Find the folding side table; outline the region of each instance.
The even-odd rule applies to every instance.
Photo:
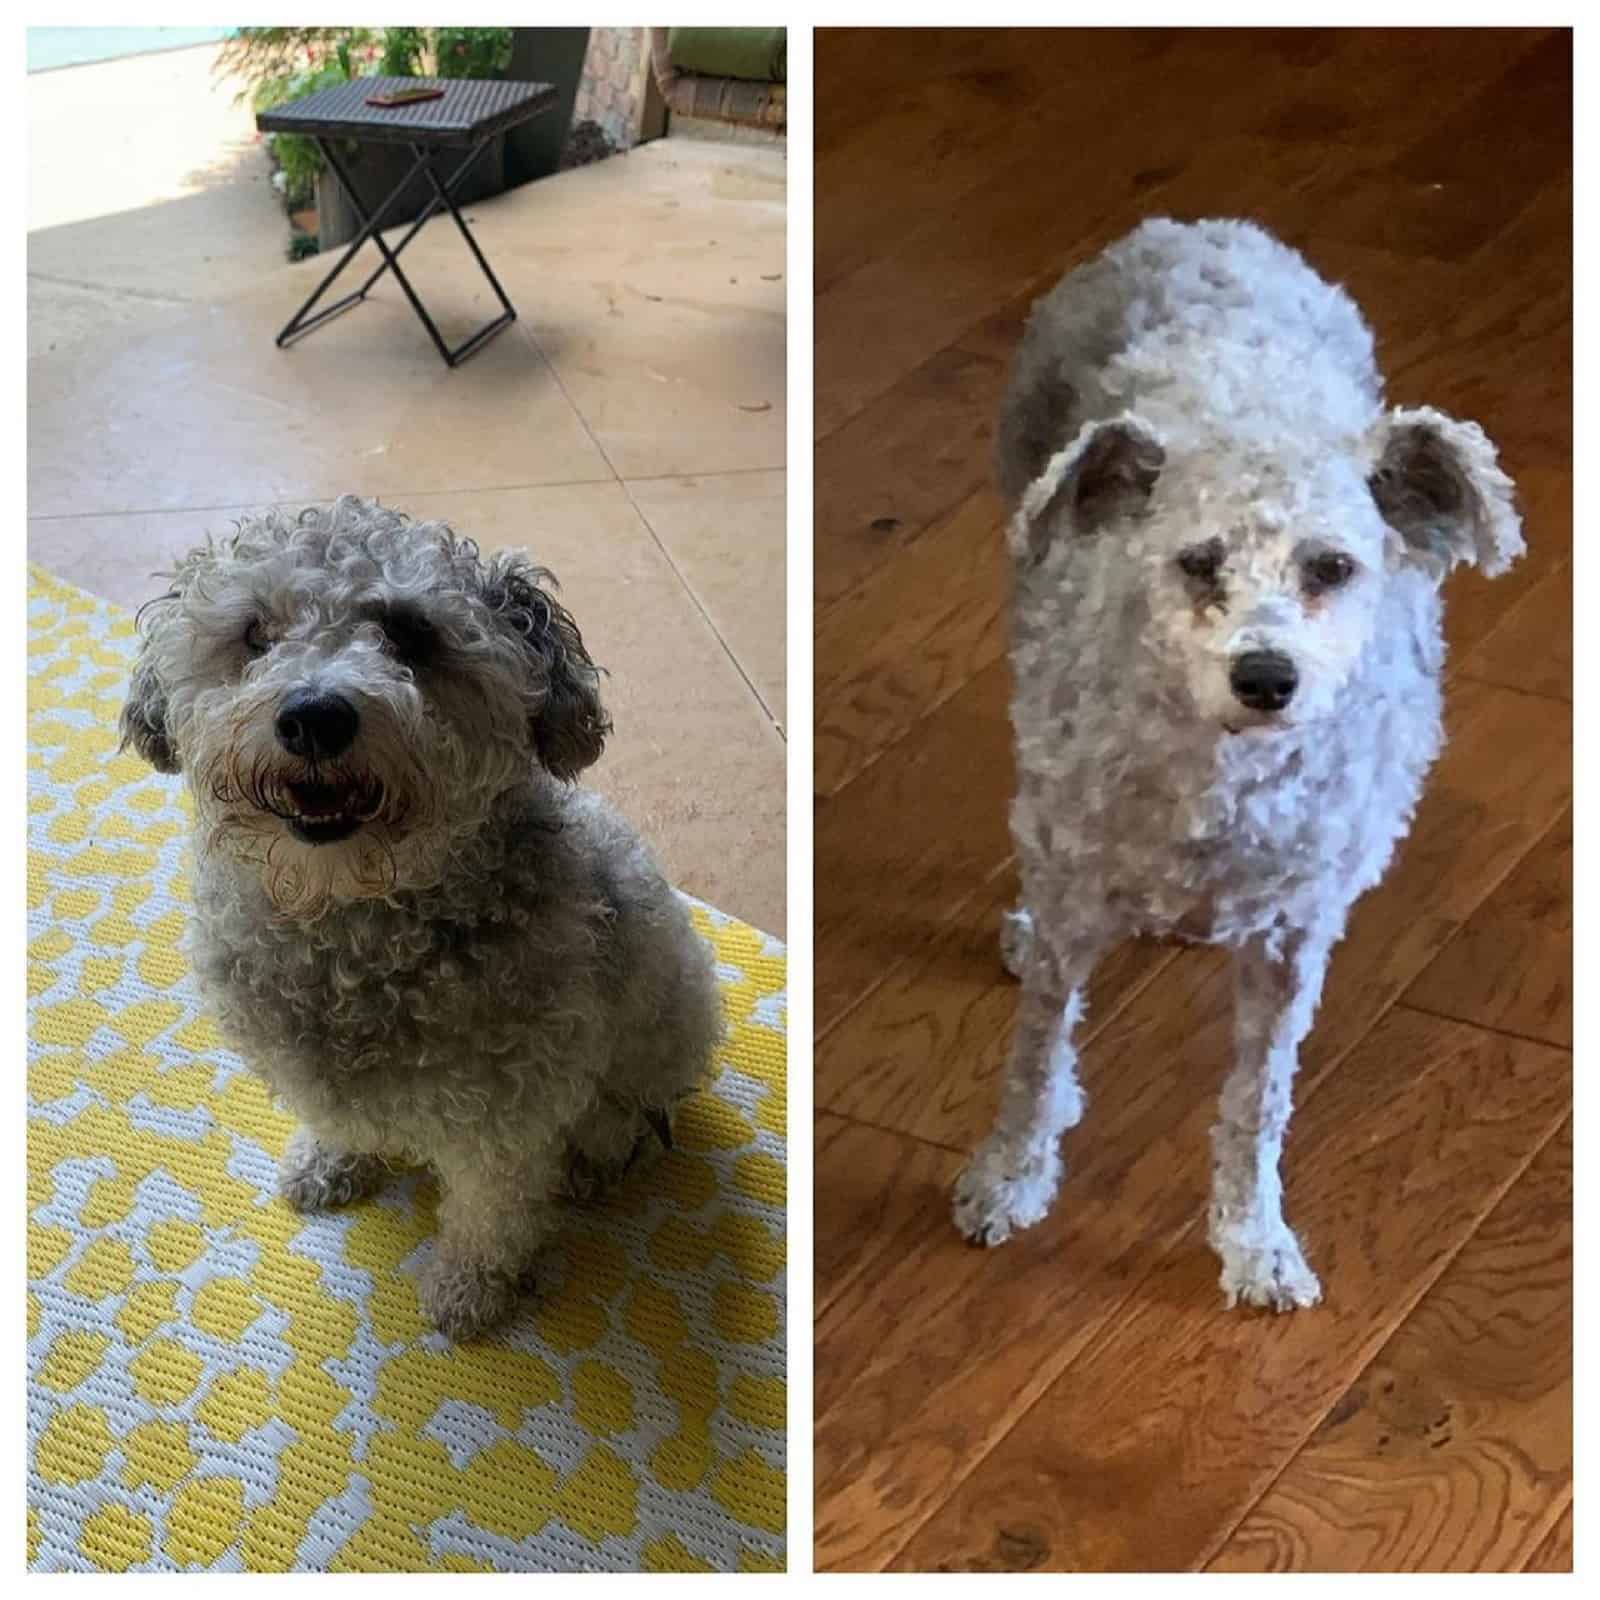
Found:
[[[363,224],[344,254],[277,337],[279,348],[364,298],[386,271],[391,271],[448,366],[458,366],[516,317],[516,312],[467,227],[451,195],[492,137],[551,108],[558,98],[554,85],[494,80],[367,77],[340,84],[258,114],[259,130],[312,137]],[[438,210],[447,208],[504,310],[453,349],[448,346],[397,261],[400,254]],[[413,162],[383,202],[369,214],[334,146],[340,140],[408,146]],[[398,245],[391,249],[379,231],[404,190],[419,173],[427,178],[435,193]],[[370,237],[384,261],[360,288],[311,316],[312,309]],[[370,98],[420,88],[442,88],[442,97],[391,107],[371,106]],[[452,152],[467,152],[446,178],[441,176]]]

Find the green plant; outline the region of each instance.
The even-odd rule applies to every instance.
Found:
[[[377,72],[385,76],[420,76],[429,45],[426,28],[389,28],[384,30]]]
[[[267,135],[268,146],[283,176],[282,191],[287,208],[295,211],[312,203],[316,179],[324,166],[324,159],[314,139],[299,134],[276,133]],[[321,66],[261,82],[252,96],[253,108],[259,112],[348,79],[347,58],[336,54]]]
[[[216,75],[237,78],[243,84],[237,99],[251,98],[258,106],[257,93],[262,85],[289,79],[322,66],[343,47],[347,56],[375,46],[374,30],[343,27],[255,28],[244,27],[236,29],[220,48],[213,69]]]
[[[440,28],[435,30],[434,44],[438,76],[448,78],[481,78],[497,76],[510,65],[512,53],[512,28]]]
[[[352,78],[374,75],[409,77],[423,74],[431,62],[441,78],[490,77],[503,72],[511,64],[512,30],[508,28],[238,28],[219,51],[215,72],[242,80],[238,99],[248,96],[255,111],[260,112]],[[283,176],[282,189],[290,210],[310,204],[317,176],[325,165],[315,141],[302,135],[269,134],[267,142]]]

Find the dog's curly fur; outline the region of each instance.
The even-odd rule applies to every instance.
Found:
[[[1384,411],[1371,334],[1347,293],[1321,280],[1298,254],[1247,222],[1152,220],[1065,279],[1035,306],[1013,366],[998,429],[997,479],[1015,511],[1011,522],[1013,715],[1020,786],[1011,812],[1024,899],[1003,930],[1003,954],[1024,985],[1000,1117],[957,1183],[956,1221],[968,1238],[992,1244],[1045,1216],[1060,1179],[1059,1137],[1083,1112],[1072,1040],[1090,970],[1110,944],[1137,933],[1180,935],[1236,950],[1236,1056],[1215,1129],[1210,1233],[1227,1299],[1280,1308],[1314,1303],[1321,1290],[1282,1214],[1278,1166],[1296,1060],[1352,902],[1382,877],[1440,745],[1440,580],[1459,561],[1498,574],[1523,550],[1510,484],[1480,428],[1428,409]],[[1285,704],[1252,704],[1243,657],[1290,672]]]
[[[514,553],[483,560],[471,541],[352,496],[326,509],[252,518],[178,563],[171,592],[141,613],[143,643],[122,717],[123,738],[160,770],[185,774],[196,807],[194,969],[229,1038],[301,1121],[282,1162],[282,1195],[299,1210],[341,1204],[373,1190],[391,1162],[428,1163],[441,1179],[440,1238],[420,1284],[424,1309],[444,1332],[466,1338],[508,1315],[559,1218],[558,1197],[619,1173],[706,1069],[722,1027],[710,953],[640,839],[600,798],[570,782],[600,755],[609,726],[598,695],[599,674],[545,573]],[[354,736],[339,750],[309,747],[283,714],[310,694],[354,711]]]

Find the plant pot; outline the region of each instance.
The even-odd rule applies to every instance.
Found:
[[[558,98],[554,108],[507,131],[506,186],[511,187],[557,172],[572,120],[573,110],[588,48],[589,28],[514,28],[512,40],[512,58],[504,77],[516,81],[546,82],[556,87]]]
[[[385,199],[413,164],[413,154],[407,146],[372,142],[336,149],[364,207],[370,215]],[[325,170],[317,176],[316,197],[319,248],[324,251],[348,243],[359,231],[362,223],[333,172]],[[496,135],[476,158],[453,196],[457,206],[471,204],[501,192],[507,185],[506,135]],[[426,176],[419,174],[408,182],[382,222],[385,230],[412,222],[425,208],[435,193]],[[465,151],[451,150],[434,153],[434,165],[444,178],[465,158]]]

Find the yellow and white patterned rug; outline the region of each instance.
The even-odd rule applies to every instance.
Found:
[[[730,1034],[712,1082],[681,1111],[674,1150],[630,1179],[606,1206],[573,1210],[560,1282],[493,1342],[455,1348],[422,1322],[413,1276],[434,1229],[432,1185],[414,1177],[342,1213],[303,1219],[275,1197],[275,1163],[291,1126],[204,1015],[178,944],[186,918],[187,794],[117,748],[116,721],[136,643],[129,615],[34,570],[30,580],[28,1305],[29,1563],[36,1570],[418,1571],[423,1570],[781,1570],[784,1561],[785,959],[780,944],[699,904],[695,923],[716,948]]]

